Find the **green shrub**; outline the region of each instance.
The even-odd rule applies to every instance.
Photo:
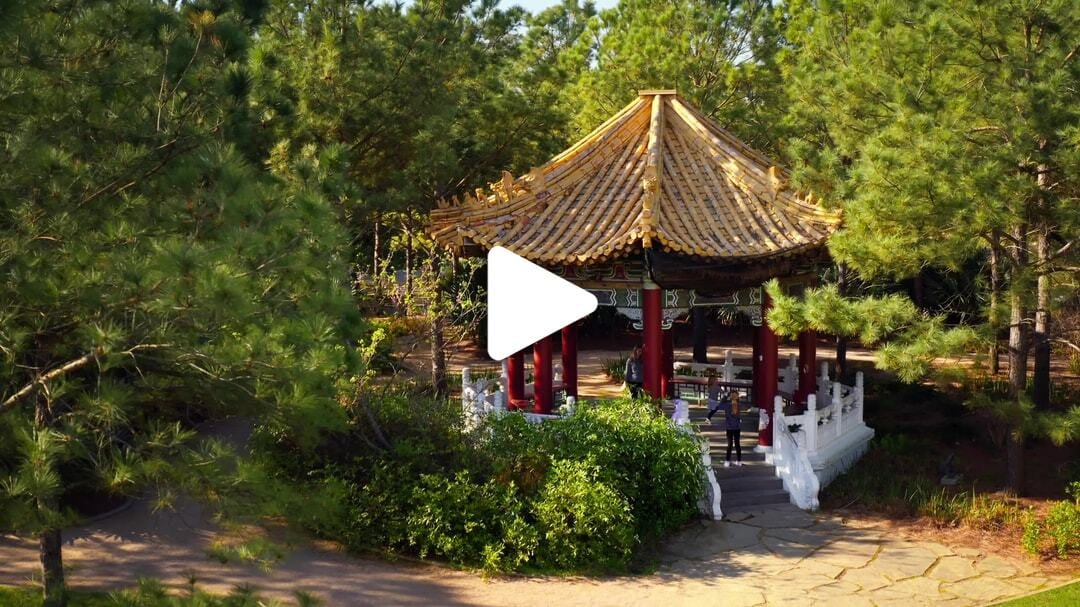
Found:
[[[315,444],[316,454],[294,454],[281,447],[310,444],[291,440],[262,440],[258,444],[282,476],[319,499],[287,507],[287,517],[324,536],[341,541],[353,549],[411,553],[442,558],[454,563],[497,571],[543,568],[567,571],[625,569],[635,549],[645,542],[651,542],[695,516],[701,486],[698,442],[675,427],[649,404],[628,400],[583,404],[573,417],[532,425],[519,413],[493,418],[477,431],[465,431],[458,406],[390,393],[366,405],[389,443],[389,448],[372,448],[375,439],[368,416],[356,414],[347,433],[326,433]],[[294,461],[303,461],[308,470],[299,470]]]
[[[584,462],[561,460],[553,465],[536,501],[534,509],[542,539],[538,560],[542,566],[571,570],[592,569],[621,569],[625,566],[636,544],[633,516],[625,499],[614,489],[598,479],[599,475],[596,466]]]
[[[676,428],[649,403],[627,399],[584,404],[577,414],[565,420],[545,424],[541,427],[549,436],[544,447],[554,458],[593,462],[597,467],[602,481],[607,483],[625,497],[631,508],[638,537],[644,542],[654,541],[667,532],[682,525],[696,514],[696,502],[701,493],[700,464],[700,447],[695,439]]]
[[[1040,520],[1032,514],[1025,521],[1023,544],[1025,549],[1032,553],[1052,553],[1062,560],[1080,554],[1080,482],[1074,482],[1069,485],[1067,491],[1072,499],[1059,501],[1052,505],[1044,519]]]
[[[411,511],[406,515],[409,544],[415,547],[422,557],[432,554],[444,557],[454,562],[475,563],[480,556],[484,569],[492,571],[518,568],[532,558],[538,543],[537,533],[522,516],[525,505],[512,484],[504,484],[496,481],[474,482],[467,471],[460,471],[452,479],[430,474],[423,476],[411,495]]]

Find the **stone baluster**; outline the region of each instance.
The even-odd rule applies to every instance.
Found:
[[[467,366],[461,370],[462,382],[462,400],[463,406],[468,406],[472,404],[473,398],[471,384],[471,368]]]
[[[807,409],[804,415],[804,429],[806,433],[806,450],[814,453],[817,449],[817,435],[818,423],[817,402],[816,395],[808,395]]]
[[[781,396],[777,395],[774,400],[774,418],[772,427],[773,431],[773,451],[781,449],[781,429],[786,428],[786,420],[783,414],[783,402]]]
[[[493,401],[493,411],[496,415],[500,415],[506,412],[506,393],[503,389],[494,394]]]
[[[472,389],[471,382],[471,372],[470,368],[466,366],[461,371],[462,380],[461,395],[461,400],[462,412],[465,418],[467,424],[472,425],[476,420],[477,409],[475,396]]]
[[[860,426],[863,422],[864,402],[864,379],[863,372],[856,372],[855,399],[856,413],[855,424]]]
[[[499,382],[501,390],[502,391],[507,394],[509,393],[509,359],[503,359],[501,362],[501,369]]]
[[[567,396],[566,401],[566,416],[571,416],[575,414],[576,408],[576,396]]]
[[[819,401],[823,402],[827,400],[832,388],[829,373],[829,363],[826,361],[822,361],[820,365],[820,372],[816,394],[817,394]]]
[[[725,354],[722,373],[722,382],[730,382],[734,381],[735,374],[734,367],[733,355],[732,351],[730,349],[725,350]]]
[[[833,410],[833,415],[835,416],[834,423],[835,427],[834,436],[838,438],[842,434],[843,408],[843,399],[839,399],[832,404]]]
[[[832,386],[831,406],[842,407],[842,390],[843,386],[838,382],[834,382]]]

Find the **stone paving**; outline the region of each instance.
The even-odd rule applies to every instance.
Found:
[[[76,587],[102,589],[133,586],[140,577],[153,577],[175,588],[184,588],[191,577],[206,591],[225,592],[238,585],[250,585],[268,598],[290,601],[298,589],[321,596],[327,606],[575,606],[655,606],[866,605],[982,605],[1067,582],[1069,576],[1041,574],[1032,562],[1010,560],[978,549],[899,540],[858,519],[844,522],[824,514],[809,514],[788,505],[730,514],[724,522],[697,522],[666,542],[655,574],[594,578],[545,576],[509,576],[486,579],[474,573],[433,565],[360,558],[317,544],[294,546],[270,572],[246,564],[222,564],[207,557],[206,550],[219,530],[195,506],[176,513],[153,513],[147,504],[139,504],[103,521],[65,532],[65,558],[69,582]],[[0,535],[0,584],[30,584],[37,574],[36,544],[32,539]]]
[[[660,575],[687,578],[714,577],[718,589],[729,589],[732,605],[812,604],[873,605],[981,605],[1051,587],[1069,580],[1069,576],[1042,574],[1034,563],[1010,560],[978,549],[948,546],[934,542],[901,540],[888,537],[880,531],[857,523],[845,524],[830,516],[803,512],[789,505],[765,510],[731,513],[721,522],[700,522],[673,538],[664,551]]]

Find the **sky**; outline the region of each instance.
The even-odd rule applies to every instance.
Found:
[[[526,9],[531,13],[536,13],[541,11],[546,8],[560,3],[560,0],[501,0],[500,4],[504,6],[511,6],[515,5],[520,6]],[[594,0],[597,9],[603,9],[610,8],[617,4],[618,0]]]

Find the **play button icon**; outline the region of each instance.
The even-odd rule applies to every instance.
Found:
[[[494,247],[488,252],[487,261],[488,292],[487,331],[489,356],[495,360],[502,360],[549,335],[595,311],[598,305],[596,296],[502,247]]]

